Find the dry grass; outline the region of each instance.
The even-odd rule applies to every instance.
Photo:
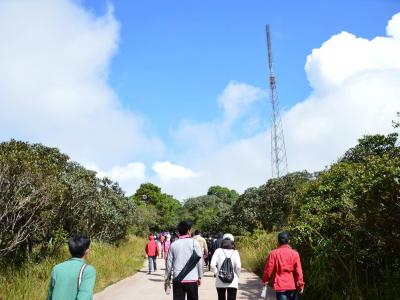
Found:
[[[144,251],[146,240],[132,236],[118,246],[93,242],[91,246],[91,255],[88,262],[95,267],[97,272],[95,291],[99,291],[103,289],[107,286],[121,279],[133,274],[142,267]],[[0,300],[22,300],[45,299],[49,282],[51,270],[54,265],[63,261],[69,257],[67,248],[65,247],[54,257],[48,258],[38,263],[28,262],[18,269],[7,267],[0,270]]]

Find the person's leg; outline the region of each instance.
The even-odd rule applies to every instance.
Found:
[[[154,267],[154,271],[158,270],[157,269],[157,263],[156,265],[157,256],[154,256],[153,259]]]
[[[151,273],[153,269],[153,261],[151,256],[148,256],[148,273]]]
[[[298,300],[298,293],[295,289],[294,291],[289,291],[287,292],[287,296],[289,300]]]
[[[173,300],[185,300],[185,294],[186,294],[184,286],[182,283],[174,283],[173,286]]]
[[[226,300],[226,288],[217,288],[218,300]]]
[[[279,300],[288,300],[287,295],[286,297],[286,292],[276,292],[276,299]]]
[[[197,282],[193,282],[195,283],[188,283],[184,284],[186,289],[187,296],[187,300],[198,300],[198,286]]]
[[[236,300],[237,292],[237,288],[227,288],[227,300]]]

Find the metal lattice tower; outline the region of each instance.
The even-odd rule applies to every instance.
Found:
[[[266,25],[267,46],[268,50],[269,72],[270,72],[269,79],[270,92],[270,96],[272,107],[272,114],[271,119],[272,123],[271,130],[271,156],[272,174],[272,178],[280,177],[288,173],[288,169],[287,158],[286,153],[282,123],[276,86],[276,80],[273,69],[272,50],[272,46],[270,30],[269,25]]]

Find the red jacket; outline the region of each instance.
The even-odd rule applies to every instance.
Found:
[[[285,244],[280,246],[272,251],[269,255],[267,259],[264,271],[264,275],[262,280],[264,283],[268,282],[271,277],[274,276],[273,282],[273,286],[274,290],[279,291],[286,291],[300,289],[304,286],[303,276],[299,253],[291,248],[289,245]]]
[[[154,236],[152,235],[149,236],[149,241],[146,245],[145,249],[147,256],[158,256],[158,249],[157,244],[154,239]]]

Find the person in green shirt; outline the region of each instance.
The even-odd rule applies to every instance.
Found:
[[[72,257],[66,261],[55,266],[52,271],[50,284],[48,292],[47,300],[93,300],[93,292],[96,276],[96,271],[94,267],[86,264],[86,260],[89,255],[90,238],[83,235],[76,235],[68,240],[68,246]]]

